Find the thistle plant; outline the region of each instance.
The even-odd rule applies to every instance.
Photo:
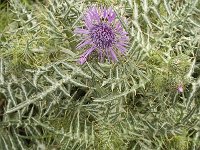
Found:
[[[49,0],[42,3],[36,2],[32,5],[16,0],[10,0],[9,7],[4,8],[12,19],[1,27],[0,42],[0,149],[4,150],[49,149],[56,149],[67,150],[84,149],[88,150],[99,149],[119,150],[124,149],[146,150],[153,149],[174,149],[179,150],[200,149],[200,132],[199,101],[200,81],[199,58],[200,36],[200,2],[196,0],[181,1],[157,0],[112,1],[104,0],[93,1],[55,0]],[[5,18],[2,12],[0,18]]]

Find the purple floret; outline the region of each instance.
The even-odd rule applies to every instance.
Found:
[[[116,19],[116,13],[111,9],[113,8],[107,8],[109,9],[93,7],[89,8],[84,17],[85,28],[78,28],[74,30],[75,34],[77,34],[81,35],[82,39],[82,41],[77,45],[77,49],[80,49],[84,47],[91,47],[83,53],[80,57],[78,62],[83,65],[87,60],[88,57],[95,49],[98,53],[99,57],[98,58],[101,63],[106,56],[110,62],[111,58],[113,62],[118,61],[116,53],[117,54],[119,54],[115,51],[119,50],[119,53],[124,54],[125,54],[127,45],[129,40],[128,35],[127,37],[127,32],[125,32],[119,20]]]

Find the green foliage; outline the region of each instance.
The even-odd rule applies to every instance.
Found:
[[[0,3],[0,21],[1,19],[0,28],[0,33],[4,31],[4,30],[9,24],[10,23],[12,22],[13,16],[11,12],[8,8],[8,6],[4,3]],[[0,36],[1,38],[1,33]]]
[[[157,0],[112,1],[102,0],[93,1],[53,0],[46,1],[42,4],[38,3],[30,5],[28,1],[21,2],[12,0],[8,9],[9,15],[14,19],[9,21],[0,28],[3,32],[0,35],[0,124],[0,149],[8,150],[13,149],[70,149],[104,149],[108,150],[135,149],[187,150],[200,148],[200,120],[199,113],[200,107],[199,96],[200,78],[199,73],[200,22],[199,18],[200,14],[199,1],[187,1],[181,0],[177,1]],[[81,24],[82,12],[93,4],[112,5],[123,25],[129,34],[130,40],[127,55],[120,58],[116,64],[100,63],[93,57],[83,65],[79,65],[77,61],[82,51],[75,50],[79,39],[73,34],[74,29]],[[177,89],[179,85],[183,86],[184,93],[178,93]],[[126,24],[121,17],[127,18]],[[0,18],[6,18],[3,14]]]

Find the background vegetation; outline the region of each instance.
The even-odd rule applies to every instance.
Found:
[[[41,1],[15,0],[1,1],[0,10],[0,124],[0,150],[11,150],[44,149],[48,150],[59,149],[64,150],[83,149],[128,150],[132,149],[141,150],[159,149],[164,150],[195,150],[200,149],[200,59],[200,0],[95,0],[45,0]],[[73,32],[75,28],[81,25],[82,13],[92,4],[112,6],[119,17],[126,18],[127,23],[122,22],[130,38],[129,48],[127,54],[117,64],[99,63],[94,57],[83,65],[77,64],[77,60],[82,52],[75,49],[79,39],[75,37]],[[179,87],[183,88],[183,92],[178,91]]]

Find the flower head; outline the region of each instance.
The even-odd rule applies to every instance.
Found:
[[[84,21],[85,25],[84,28],[79,28],[75,29],[75,33],[81,35],[83,39],[82,40],[77,47],[77,49],[79,49],[85,47],[90,47],[80,56],[79,63],[83,65],[86,61],[88,57],[93,51],[97,51],[99,58],[100,61],[104,61],[103,60],[106,56],[110,62],[110,58],[113,61],[118,61],[117,56],[118,50],[121,54],[125,54],[127,45],[129,39],[127,35],[127,32],[125,32],[119,20],[116,19],[116,15],[112,8],[98,8],[94,6],[88,9],[84,17]]]
[[[183,86],[182,85],[178,85],[177,90],[179,93],[183,93]]]

